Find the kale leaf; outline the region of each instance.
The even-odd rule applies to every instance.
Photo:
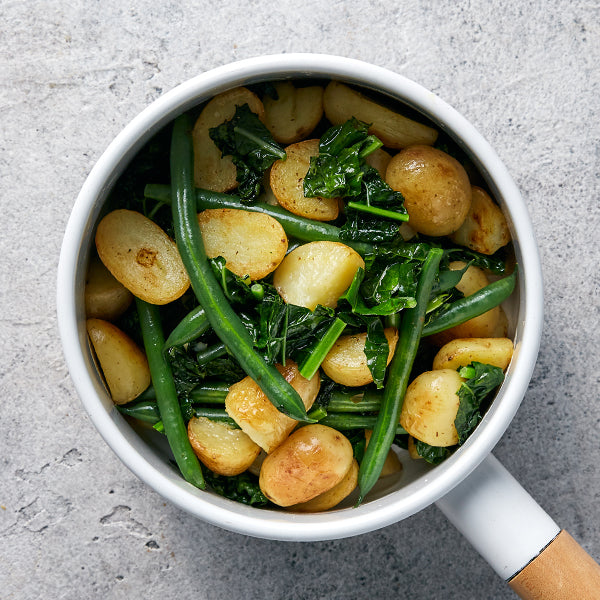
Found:
[[[268,130],[255,113],[250,110],[248,103],[237,107],[233,118],[216,127],[209,130],[209,135],[224,156],[230,155],[237,169],[237,178],[238,184],[237,193],[242,201],[251,202],[257,198],[261,191],[264,172],[278,159],[285,159],[285,152],[274,140]]]
[[[384,333],[384,328],[380,318],[372,318],[368,324],[366,341],[364,349],[364,353],[367,359],[367,365],[370,371],[377,389],[383,388],[384,381],[387,365],[387,361],[389,353],[389,345],[386,337]]]
[[[459,372],[462,377],[467,379],[461,386],[457,392],[460,402],[458,412],[454,422],[459,438],[459,444],[464,443],[481,419],[480,407],[483,400],[491,394],[504,380],[504,372],[498,367],[477,362],[473,362],[470,366],[461,368]]]
[[[224,476],[216,474],[207,469],[204,469],[204,475],[205,479],[214,492],[229,499],[251,506],[264,507],[270,503],[260,489],[257,478],[247,471],[237,476]]]
[[[450,455],[451,451],[448,447],[444,447],[432,446],[415,438],[415,445],[417,453],[430,464],[435,465],[439,464],[445,460]]]

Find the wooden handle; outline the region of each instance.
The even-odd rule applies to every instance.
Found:
[[[562,530],[557,536],[540,554],[509,581],[510,587],[524,600],[600,600],[600,567],[566,531]]]

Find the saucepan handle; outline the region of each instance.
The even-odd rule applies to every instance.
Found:
[[[600,600],[600,567],[566,531],[562,531],[550,517],[521,486],[493,455],[489,455],[463,482],[436,503],[438,507],[503,579],[507,581],[512,589],[525,600]]]

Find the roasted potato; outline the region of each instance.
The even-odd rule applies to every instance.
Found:
[[[387,167],[392,157],[391,155],[382,148],[379,148],[367,156],[365,160],[368,165],[376,169],[383,180],[385,178]]]
[[[112,323],[99,319],[91,318],[86,321],[87,331],[113,401],[117,404],[125,404],[133,400],[143,392],[151,383],[150,371],[145,353],[140,349],[130,337]]]
[[[439,346],[443,345],[456,338],[478,338],[499,337],[504,337],[506,333],[501,333],[500,325],[503,313],[502,308],[498,306],[480,315],[430,337],[431,341]],[[456,288],[466,296],[470,295],[488,285],[489,281],[484,271],[478,267],[472,265],[466,270]],[[448,265],[451,270],[463,269],[467,264],[461,261],[453,261]]]
[[[339,203],[337,198],[305,197],[303,189],[303,182],[310,165],[310,158],[319,154],[319,140],[314,139],[296,143],[286,147],[286,160],[276,160],[271,168],[270,177],[270,187],[278,202],[282,207],[299,216],[319,221],[330,221],[336,219],[339,213]]]
[[[134,295],[151,304],[163,305],[173,301],[183,295],[190,285],[189,279],[174,241],[170,239],[160,227],[141,213],[124,209],[109,212],[99,223],[95,238],[96,247],[101,260],[116,279],[120,282]]]
[[[275,271],[273,282],[278,292],[286,302],[308,308],[312,310],[319,304],[328,307],[335,307],[339,298],[349,287],[358,269],[365,266],[364,260],[356,251],[342,243],[326,241],[305,243],[288,254]]]
[[[369,132],[377,136],[387,148],[399,149],[416,144],[433,144],[436,140],[438,134],[436,130],[426,125],[417,122],[391,110],[371,100],[361,93],[350,87],[341,83],[333,81],[326,86],[324,97],[324,108],[326,116],[332,124],[339,125],[354,117],[371,125]]]
[[[352,466],[353,458],[353,449],[348,439],[337,430],[320,424],[311,424],[300,428],[292,434],[270,454],[265,458],[260,472],[259,485],[265,496],[277,505],[285,507],[305,502],[331,489],[341,481]]]
[[[227,423],[211,420],[205,417],[193,417],[189,420],[187,430],[190,443],[199,460],[213,472],[221,475],[230,476],[239,474],[247,470],[253,463],[259,454],[261,449],[240,429],[235,428]]]
[[[230,386],[225,402],[225,409],[229,415],[252,440],[268,453],[272,451],[283,442],[297,424],[295,420],[281,413],[269,400],[256,382],[248,376],[242,380]],[[320,375],[318,371],[309,381],[300,375],[297,365],[289,359],[285,366],[276,365],[277,369],[294,389],[299,393],[307,410],[311,407],[318,393],[320,386]]]
[[[113,276],[100,260],[93,258],[90,262],[87,272],[84,293],[86,316],[111,321],[115,320],[125,312],[133,300],[133,295],[118,281]]]
[[[209,258],[221,256],[226,259],[226,267],[240,277],[248,276],[253,280],[264,278],[278,266],[287,252],[288,240],[284,230],[277,220],[265,214],[234,209],[224,208],[220,209],[210,209],[199,213],[198,218],[206,253]]]
[[[350,468],[346,474],[340,482],[332,488],[322,493],[310,500],[306,502],[289,506],[288,510],[295,512],[309,513],[320,512],[327,510],[336,506],[349,495],[353,492],[357,485],[359,466],[357,461],[353,460]]]
[[[243,87],[238,87],[227,91],[212,98],[203,109],[194,126],[193,133],[194,157],[194,177],[196,187],[222,192],[229,191],[237,187],[237,170],[230,156],[222,156],[221,152],[210,137],[209,130],[231,119],[235,115],[236,107],[248,104],[251,111],[264,121],[264,108],[262,102],[253,92]]]
[[[468,365],[474,361],[495,366],[505,370],[509,365],[513,352],[513,341],[501,336],[500,338],[472,338],[454,339],[443,346],[434,357],[433,364],[433,370],[444,369],[456,369]]]
[[[405,200],[404,204],[409,216],[409,224],[411,228],[420,233],[431,236],[442,236],[451,234],[461,227],[467,216],[471,205],[471,187],[466,171],[458,161],[443,151],[424,145],[415,145],[404,149],[393,157],[388,164],[385,179],[391,188],[402,193]]]
[[[372,376],[367,364],[367,358],[364,351],[367,336],[366,332],[356,334],[340,336],[321,364],[321,368],[329,378],[339,384],[352,387],[366,385],[373,382]],[[388,365],[393,356],[398,338],[398,331],[391,326],[384,331],[389,347],[387,362]]]
[[[312,86],[296,88],[291,82],[278,82],[273,85],[278,95],[276,100],[267,95],[263,100],[265,115],[265,124],[276,141],[283,144],[290,144],[306,138],[315,128],[322,118],[323,112],[323,88],[319,86]]]
[[[401,411],[400,424],[411,436],[430,445],[444,447],[455,445],[459,440],[454,423],[459,407],[459,398],[457,393],[462,384],[463,380],[457,372],[451,369],[441,369],[422,373],[413,380],[406,391]]]
[[[502,247],[509,243],[511,238],[506,219],[500,208],[494,202],[484,189],[472,185],[471,206],[464,222],[454,233],[449,236],[452,241],[458,244],[469,248],[474,251],[489,255],[493,254]]]

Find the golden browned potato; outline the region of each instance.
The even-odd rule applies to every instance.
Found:
[[[502,212],[485,190],[476,186],[472,186],[471,207],[463,224],[450,236],[451,240],[458,244],[469,248],[477,252],[489,255],[493,254],[502,247],[509,243],[511,238],[506,219]]]
[[[402,193],[405,199],[404,205],[409,215],[409,226],[419,233],[432,236],[444,236],[455,232],[464,222],[471,206],[471,187],[466,171],[458,161],[443,151],[424,145],[415,145],[404,149],[392,158],[387,167],[385,180],[393,189]]]
[[[234,428],[230,424],[211,420],[205,417],[192,417],[188,423],[188,438],[195,453],[202,463],[212,471],[220,475],[231,476],[244,472],[252,465],[260,452],[260,447],[251,440],[241,429]]]
[[[381,471],[379,477],[380,478],[386,477],[391,475],[395,475],[402,472],[403,467],[401,462],[394,450],[390,449],[387,455]],[[366,445],[367,447],[372,435],[372,430],[365,430]]]
[[[309,168],[311,156],[319,155],[319,140],[313,139],[296,143],[286,147],[286,160],[276,160],[271,167],[270,178],[270,186],[278,202],[282,207],[299,216],[319,221],[330,221],[336,219],[339,213],[339,203],[337,198],[305,197],[303,189],[303,182]]]
[[[292,434],[264,459],[259,478],[259,485],[264,495],[275,504],[285,507],[305,502],[331,489],[341,481],[351,467],[353,459],[353,449],[348,439],[337,430],[320,424],[311,424],[300,428]]]
[[[124,313],[130,305],[134,296],[118,281],[113,276],[100,260],[93,258],[90,262],[87,272],[84,292],[86,316],[112,321],[116,319]]]
[[[325,511],[336,506],[349,495],[353,492],[357,485],[359,466],[357,461],[353,459],[350,469],[339,483],[329,490],[306,502],[289,506],[288,510],[295,512],[312,513]]]
[[[495,366],[505,370],[510,362],[513,352],[513,341],[502,336],[501,338],[472,338],[454,339],[443,346],[434,357],[433,364],[433,370],[444,369],[456,369],[468,365],[474,361]]]
[[[439,346],[443,345],[456,338],[477,338],[504,337],[506,333],[501,333],[499,326],[502,316],[502,309],[498,306],[461,324],[431,336],[431,341]],[[456,287],[466,297],[488,285],[489,281],[484,271],[472,264],[465,272]],[[459,261],[454,261],[449,264],[450,270],[459,270],[464,268],[466,263]]]
[[[312,310],[319,304],[328,307],[335,307],[339,298],[349,287],[358,269],[364,267],[364,260],[356,251],[342,243],[326,241],[317,241],[308,243],[298,247],[288,254],[275,271],[273,282],[278,292],[287,303],[303,306]]]
[[[225,402],[225,409],[229,415],[252,440],[268,453],[272,451],[284,441],[297,424],[295,420],[281,413],[269,400],[255,381],[247,377],[242,380],[230,386]],[[288,359],[285,366],[275,365],[278,370],[302,398],[304,405],[307,410],[311,407],[318,393],[320,386],[320,375],[318,371],[309,381],[301,376],[295,363]]]
[[[220,151],[210,137],[209,130],[233,118],[237,107],[246,104],[264,122],[264,107],[258,96],[246,88],[239,87],[227,91],[212,98],[203,109],[195,124],[193,131],[194,159],[194,177],[196,187],[203,188],[219,192],[226,192],[237,187],[237,170],[230,156],[222,156]]]
[[[389,148],[397,149],[416,144],[424,144],[431,145],[436,141],[438,133],[435,129],[406,117],[387,108],[373,101],[354,89],[341,83],[333,81],[326,87],[324,97],[324,110],[329,121],[335,125],[339,125],[354,117],[364,122],[372,124],[368,131],[375,135]]]
[[[373,382],[372,376],[367,364],[367,358],[364,351],[367,333],[359,333],[339,337],[323,361],[321,367],[328,377],[339,384],[352,387],[366,385]],[[389,347],[387,362],[389,364],[393,356],[398,339],[398,333],[395,328],[391,327],[384,330]]]
[[[290,144],[306,138],[314,129],[321,120],[323,113],[323,88],[319,86],[312,86],[296,88],[291,82],[278,82],[273,85],[279,98],[274,99],[266,95],[263,100],[265,115],[265,124],[276,141],[283,144]]]
[[[387,167],[392,157],[391,155],[382,148],[379,148],[367,156],[365,160],[367,164],[376,169],[379,173],[382,179],[386,179],[385,178]]]
[[[463,380],[457,372],[451,369],[443,369],[423,373],[416,377],[407,388],[400,416],[400,425],[413,437],[430,445],[445,447],[457,444],[459,440],[454,423],[459,407],[459,398],[457,393],[462,384]]]
[[[90,317],[86,322],[87,331],[113,401],[117,404],[125,404],[131,401],[141,394],[151,383],[150,371],[145,354],[124,332],[110,322]]]
[[[166,304],[175,300],[185,293],[189,286],[190,282],[177,248],[175,244],[158,225],[140,213],[120,208],[108,214],[99,222],[95,238],[96,247],[101,260],[116,279],[120,282],[134,295],[149,303],[159,305]]]
[[[277,220],[269,215],[242,210],[223,208],[205,210],[198,215],[199,223],[206,253],[209,258],[221,256],[226,259],[226,267],[240,277],[248,275],[252,280],[264,278],[278,266],[287,252],[288,240],[284,230]]]

